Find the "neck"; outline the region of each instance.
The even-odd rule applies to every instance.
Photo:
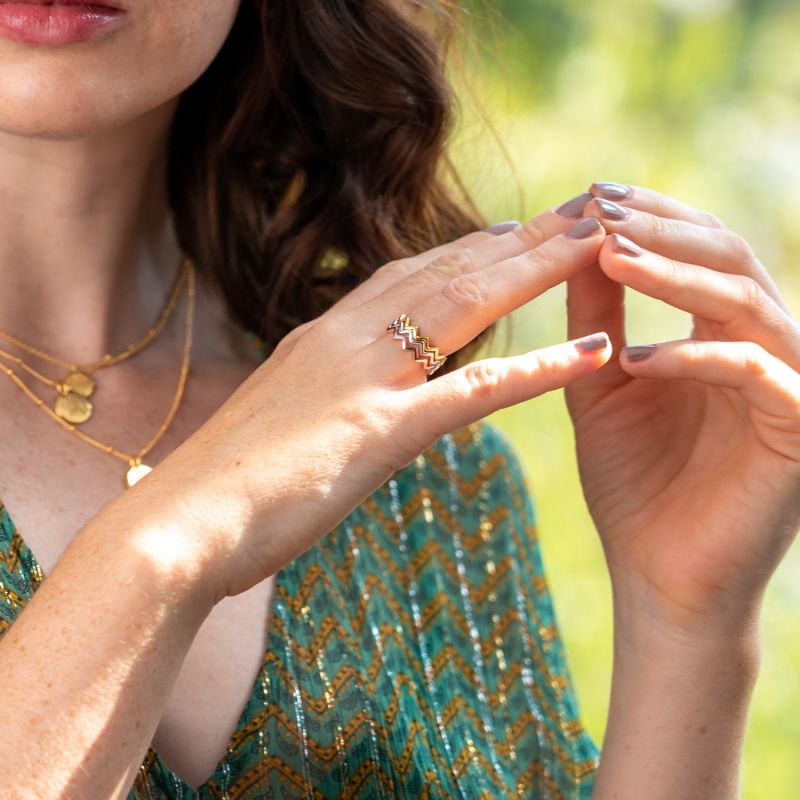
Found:
[[[91,137],[59,139],[20,136],[0,131],[0,329],[70,361],[88,362],[125,347],[154,323],[178,270],[180,251],[174,237],[166,194],[166,145],[173,108],[161,107],[145,118]]]

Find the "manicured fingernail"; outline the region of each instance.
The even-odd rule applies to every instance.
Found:
[[[585,338],[575,343],[576,348],[583,353],[589,353],[599,351],[605,349],[609,344],[608,336],[604,333],[598,333]]]
[[[630,216],[630,211],[614,202],[600,198],[596,198],[596,201],[601,211],[602,217],[612,220],[623,220]]]
[[[613,244],[614,250],[629,256],[637,257],[642,255],[644,251],[639,246],[629,239],[617,233],[612,234]]]
[[[641,361],[647,359],[653,355],[657,345],[651,344],[652,345],[630,346],[624,347],[622,352],[627,360],[632,361]]]
[[[521,227],[521,222],[514,220],[510,220],[508,221],[498,222],[485,229],[485,231],[496,235],[500,235],[506,233],[519,227]]]
[[[556,213],[565,217],[578,219],[583,216],[583,210],[585,206],[593,197],[590,193],[584,192],[571,199],[556,209]]]
[[[576,239],[584,239],[596,233],[600,230],[604,230],[602,225],[596,217],[587,217],[575,225],[564,233],[565,236]]]
[[[617,200],[626,198],[630,195],[632,191],[631,187],[623,184],[612,182],[594,182],[591,188],[595,190],[601,196],[607,199],[613,200]]]

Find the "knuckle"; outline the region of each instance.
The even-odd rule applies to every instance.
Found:
[[[331,341],[341,341],[343,332],[347,328],[343,323],[344,314],[337,315],[324,315],[315,319],[309,326],[302,335],[302,341],[297,343],[303,347],[304,352],[308,352],[306,348],[312,351],[331,348]]]
[[[473,362],[464,367],[463,376],[470,396],[483,396],[491,394],[505,383],[507,371],[497,359],[484,359],[479,361]]]
[[[557,260],[555,254],[550,248],[546,247],[539,247],[522,254],[519,258],[523,265],[536,271],[546,273],[554,271],[557,266]]]
[[[698,341],[687,341],[678,351],[678,356],[683,362],[691,367],[701,364],[705,356],[705,351]]]
[[[424,270],[428,276],[433,276],[439,279],[450,279],[469,272],[475,268],[475,264],[474,257],[471,251],[467,249],[460,249],[444,255],[440,256],[426,266]]]
[[[274,349],[274,352],[283,351],[288,349],[311,328],[318,323],[318,319],[312,319],[294,328],[280,340]]]
[[[309,330],[316,325],[320,323],[321,317],[320,317],[305,322],[295,328],[292,332],[295,336],[299,336]]]
[[[652,216],[650,221],[651,227],[651,233],[653,249],[658,249],[672,240],[673,236],[672,224],[670,220],[660,216]]]
[[[652,192],[650,194],[648,211],[653,215],[661,219],[669,216],[673,211],[671,202],[665,195],[659,192]]]
[[[744,275],[739,275],[736,279],[739,285],[740,303],[748,312],[755,316],[760,316],[765,309],[767,297],[758,281],[750,276]]]
[[[751,378],[759,380],[763,378],[767,372],[767,367],[764,356],[766,352],[758,345],[751,342],[742,343],[741,354],[741,360],[742,366],[746,374]]]
[[[726,249],[735,262],[749,263],[755,257],[750,244],[746,238],[740,234],[726,230],[723,233]]]
[[[686,278],[686,269],[682,263],[670,258],[664,258],[663,263],[664,272],[667,283],[671,286],[684,285]]]
[[[713,228],[724,229],[725,225],[716,214],[706,210],[700,210],[700,216],[701,224]]]
[[[464,274],[452,279],[444,286],[443,295],[460,306],[471,308],[483,306],[488,302],[490,295],[489,283],[483,274],[476,272]]]
[[[526,355],[526,362],[525,369],[526,373],[529,377],[546,376],[557,373],[561,365],[557,350],[552,348],[546,348],[546,349],[534,351]]]
[[[400,280],[415,272],[415,262],[411,259],[407,258],[391,260],[383,265],[375,274],[379,273],[394,279]]]
[[[399,428],[404,416],[404,410],[401,405],[396,402],[396,392],[389,389],[379,389],[375,387],[371,387],[370,393],[347,404],[348,413],[352,415],[354,428],[367,434],[366,441],[373,443],[380,440],[389,433]]]
[[[280,340],[278,342],[273,349],[273,354],[283,353],[289,350],[297,337],[296,328],[287,334]]]
[[[691,276],[687,275],[687,267],[681,262],[668,258],[662,258],[658,278],[648,277],[650,281],[658,281],[658,284],[662,287],[660,296],[663,301],[669,304],[673,304],[685,289],[686,285],[691,282]]]
[[[547,239],[546,233],[541,224],[537,219],[532,219],[512,231],[522,242],[526,247],[536,247]]]

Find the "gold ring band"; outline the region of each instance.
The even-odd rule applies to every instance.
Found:
[[[387,326],[386,330],[394,331],[392,338],[399,340],[405,350],[413,350],[416,362],[423,364],[426,373],[429,377],[445,363],[447,356],[440,355],[438,348],[430,344],[428,337],[420,336],[417,327],[412,324],[407,314],[402,314]]]

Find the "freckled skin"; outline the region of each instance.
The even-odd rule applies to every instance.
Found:
[[[147,230],[134,231],[140,207],[154,215],[161,209],[153,197],[162,138],[182,92],[202,75],[222,47],[239,10],[240,0],[123,0],[127,10],[125,22],[109,33],[84,42],[57,46],[32,45],[0,37],[0,274],[7,304],[0,312],[4,326],[27,340],[26,320],[51,319],[53,309],[81,307],[84,313],[70,329],[71,341],[87,341],[103,317],[124,321],[104,300],[99,277],[119,261],[119,252],[145,241]],[[193,642],[203,642],[203,625],[218,611],[194,577],[163,580],[159,564],[135,545],[131,519],[142,525],[149,509],[108,523],[101,520],[77,535],[64,555],[0,646],[0,683],[14,688],[4,692],[2,759],[17,766],[0,777],[0,797],[112,797],[130,785],[167,705],[168,691]],[[102,504],[55,493],[49,512],[66,518],[80,500],[88,510]],[[261,622],[251,598],[249,608],[224,619],[240,622],[261,662],[263,647],[242,620]],[[191,778],[205,777],[217,753],[193,751],[198,763],[176,764]],[[219,706],[231,713],[240,699],[229,692],[252,685],[251,675],[232,676],[228,696],[218,692]],[[85,242],[82,226],[91,231],[91,251],[97,253],[95,272],[77,273],[88,260],[70,244]],[[53,303],[48,309],[44,280],[59,278],[77,288],[73,298],[51,288]],[[37,472],[36,457],[28,457],[18,465],[7,462],[16,482]],[[59,473],[80,469],[90,457],[64,452]],[[40,271],[40,281],[31,278],[27,287],[15,281],[21,261]],[[39,314],[19,312],[22,296],[39,298]],[[200,408],[183,415],[191,430],[209,410]],[[36,528],[51,537],[50,557],[64,544],[49,527]],[[203,331],[198,329],[193,354],[219,357],[202,345]],[[160,303],[161,286],[147,286],[140,296]],[[39,440],[31,436],[17,452],[40,451]],[[201,711],[224,733],[211,703]],[[228,378],[220,389],[228,395],[243,375]],[[161,534],[168,514],[160,512],[152,521]],[[53,680],[54,651],[58,653],[58,681]],[[132,439],[146,441],[152,431],[148,429]],[[7,428],[20,424],[16,410]],[[70,723],[53,725],[56,714]],[[8,318],[16,306],[17,320]],[[170,431],[180,438],[177,424]]]
[[[129,0],[127,22],[103,36],[73,45],[63,46],[35,46],[0,38],[0,132],[60,139],[98,131],[126,120],[134,121],[160,107],[171,105],[180,93],[200,76],[220,49],[235,19],[241,0]]]

